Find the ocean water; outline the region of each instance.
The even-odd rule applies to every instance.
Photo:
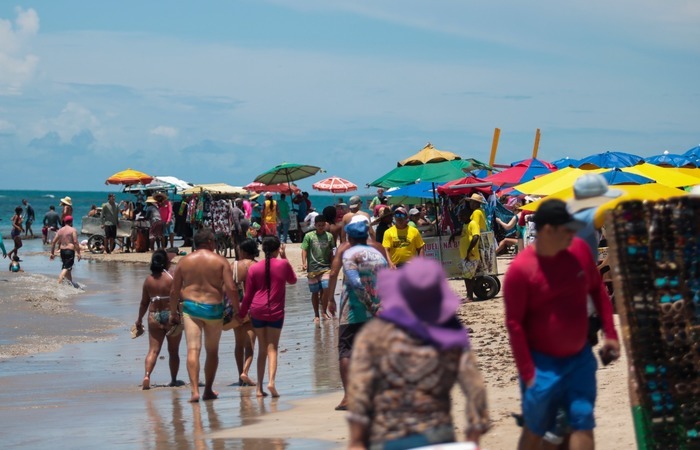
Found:
[[[119,192],[115,190],[107,191],[59,191],[11,190],[0,190],[0,233],[7,241],[11,230],[11,219],[17,206],[22,206],[22,199],[26,199],[31,205],[35,212],[36,220],[32,227],[35,235],[41,235],[43,218],[51,205],[55,206],[57,213],[61,213],[60,199],[69,196],[72,200],[74,212],[74,225],[79,232],[81,228],[81,218],[87,214],[93,204],[100,206],[107,201],[108,193],[115,193],[117,203],[122,200],[135,201],[136,195],[129,193]],[[337,203],[341,199],[347,203],[352,193],[332,195],[310,193],[309,197],[312,204],[319,212],[325,207]],[[362,196],[365,205],[373,196]],[[172,199],[179,200],[179,195]],[[277,194],[274,199],[280,199]]]

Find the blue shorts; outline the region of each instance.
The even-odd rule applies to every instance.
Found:
[[[308,283],[309,289],[311,293],[316,293],[328,288],[329,285],[330,271],[325,271],[320,274],[316,273],[308,273]]]
[[[173,234],[174,233],[173,228],[173,222],[167,222],[169,223],[165,223],[163,227],[163,235],[165,236],[169,236]]]
[[[223,323],[224,309],[223,303],[212,304],[196,302],[185,298],[182,303],[182,311],[183,315],[196,319],[207,321],[218,321]]]
[[[597,363],[590,346],[586,345],[582,351],[575,355],[563,358],[553,357],[533,351],[531,353],[536,368],[535,383],[532,387],[525,389],[521,379],[521,388],[522,408],[525,424],[530,431],[539,436],[543,436],[546,432],[555,429],[558,409],[562,409],[567,413],[568,423],[572,430],[591,430],[596,426],[593,414],[597,390],[596,377]]]
[[[284,318],[276,321],[269,321],[256,319],[251,316],[251,321],[253,328],[262,328],[267,327],[279,329],[283,328]]]

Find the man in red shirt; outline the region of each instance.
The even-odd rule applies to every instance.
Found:
[[[508,330],[512,350],[521,380],[524,425],[519,444],[520,450],[539,448],[544,434],[555,427],[557,410],[565,411],[572,432],[569,441],[571,449],[594,449],[593,429],[595,425],[593,414],[596,395],[596,361],[587,338],[588,323],[587,296],[590,295],[600,316],[605,337],[601,353],[608,359],[613,360],[619,357],[619,344],[612,317],[612,305],[587,244],[573,235],[585,224],[574,219],[562,200],[552,199],[542,203],[534,216],[537,237],[534,244],[520,253],[509,267],[504,284],[506,326]]]

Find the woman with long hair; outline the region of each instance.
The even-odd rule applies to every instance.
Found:
[[[235,337],[235,347],[234,354],[239,375],[238,386],[255,386],[256,384],[249,376],[249,372],[253,359],[253,347],[255,343],[255,335],[249,314],[242,322],[235,320],[224,324],[224,331],[233,328]],[[248,238],[239,243],[238,250],[238,259],[232,263],[232,268],[235,284],[239,294],[239,298],[243,298],[245,294],[245,286],[249,268],[258,261],[256,259],[259,255],[258,243],[252,239]]]
[[[171,381],[167,386],[178,386],[177,376],[180,364],[179,349],[182,333],[166,335],[171,326],[169,321],[170,315],[169,297],[173,278],[168,271],[172,257],[176,255],[160,249],[153,253],[150,267],[151,273],[144,282],[138,316],[135,325],[137,330],[143,331],[142,319],[148,310],[148,317],[149,350],[145,360],[145,374],[142,386],[143,390],[150,389],[150,378],[161,350],[163,343],[167,336]]]
[[[268,388],[273,397],[279,397],[275,384],[279,341],[284,320],[284,315],[286,291],[286,283],[295,284],[297,280],[296,274],[290,264],[286,259],[284,246],[276,235],[263,238],[262,247],[266,260],[255,263],[249,268],[246,280],[245,295],[243,299],[239,313],[239,319],[244,319],[249,309],[253,328],[258,341],[258,353],[257,366],[258,380],[256,393],[259,398],[269,395],[262,388],[262,380],[264,376],[266,363],[269,358]]]

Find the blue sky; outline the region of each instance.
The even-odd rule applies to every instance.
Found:
[[[692,0],[544,1],[490,1],[338,0],[148,1],[90,2],[70,0],[39,0],[30,2],[1,2],[0,16],[0,189],[101,190],[108,175],[131,166],[155,175],[171,175],[193,182],[224,182],[242,186],[268,168],[284,161],[314,164],[363,186],[392,169],[396,163],[431,142],[439,148],[487,162],[495,126],[501,129],[497,163],[507,163],[531,156],[536,128],[541,129],[539,158],[550,160],[616,150],[648,156],[667,150],[678,154],[700,143],[700,3]],[[306,190],[319,176],[298,183]]]

